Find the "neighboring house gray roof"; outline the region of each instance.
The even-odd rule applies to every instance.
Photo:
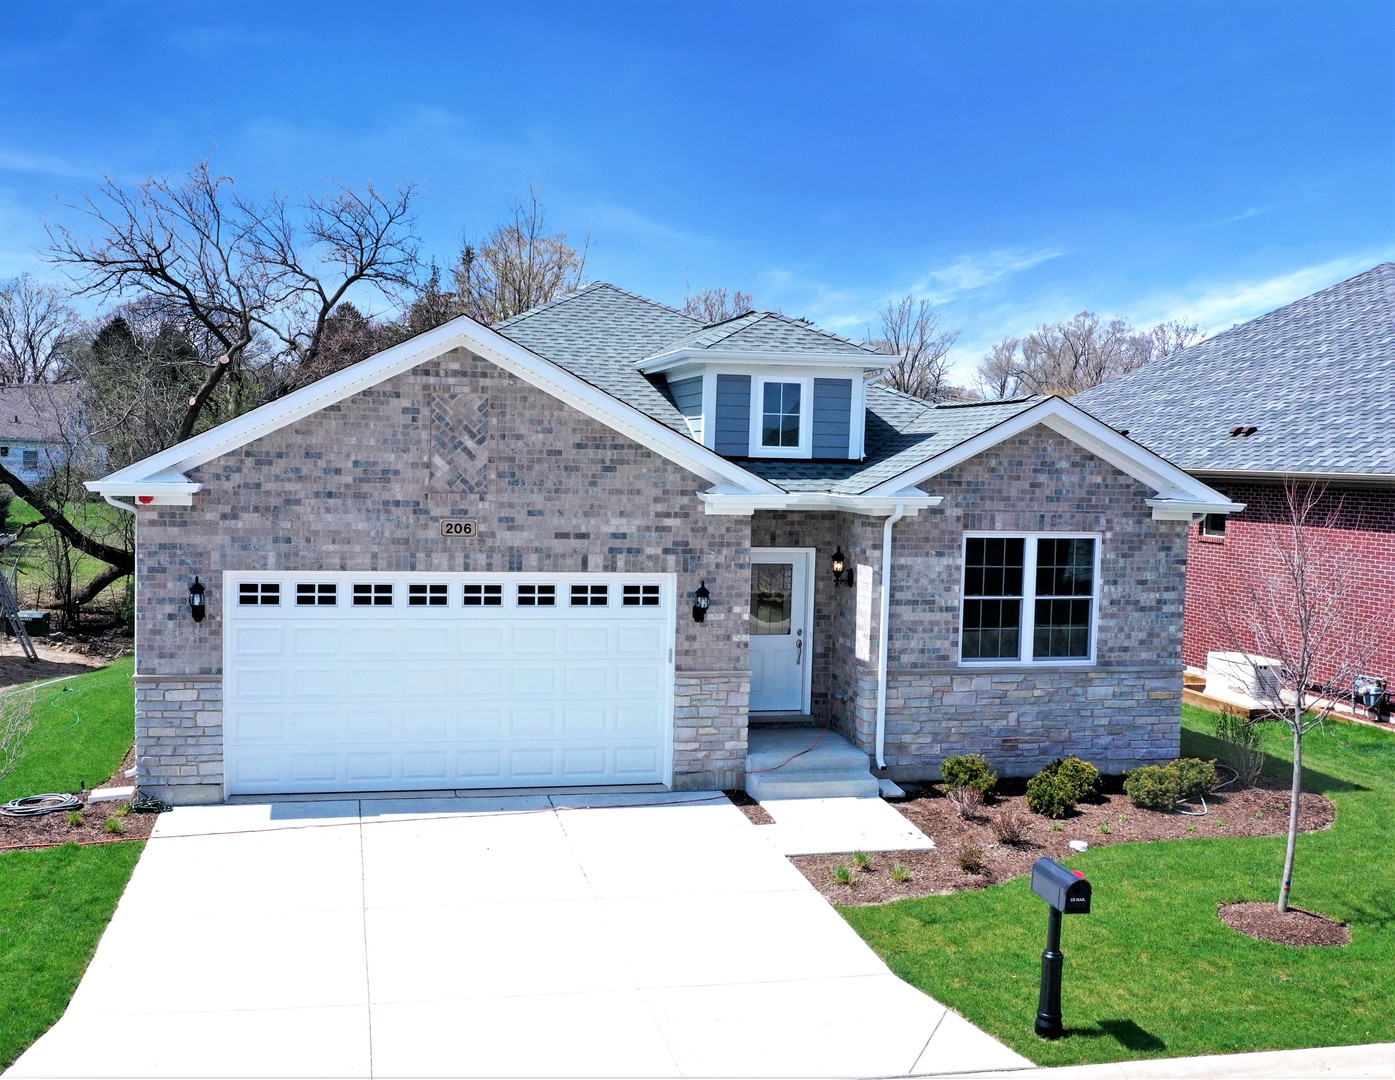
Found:
[[[798,353],[847,355],[851,363],[860,364],[883,354],[774,312],[753,312],[707,325],[676,310],[604,283],[596,283],[568,296],[540,306],[496,325],[496,331],[690,438],[689,425],[670,398],[662,377],[647,377],[634,368],[637,361],[679,348],[715,349],[787,356]],[[868,386],[864,462],[743,458],[742,467],[789,492],[863,493],[989,429],[1038,403],[1041,397],[978,403],[933,404],[884,387]]]
[[[65,424],[69,436],[78,434],[82,423],[79,387],[72,383],[44,384],[0,386],[0,440],[47,442],[62,442],[65,437]]]
[[[1395,382],[1395,264],[1386,263],[1153,363],[1139,371],[1078,395],[1073,402],[1183,469],[1196,473],[1274,473],[1395,474],[1395,442],[1391,435],[1395,406],[1389,387]],[[1232,429],[1252,427],[1253,435],[1231,435]]]

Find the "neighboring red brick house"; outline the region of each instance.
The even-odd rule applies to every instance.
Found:
[[[1284,484],[1317,485],[1323,494],[1307,520],[1335,529],[1332,542],[1341,545],[1354,573],[1346,604],[1367,639],[1364,663],[1395,690],[1395,416],[1390,387],[1395,383],[1395,264],[1386,263],[1074,398],[1077,404],[1245,506],[1244,512],[1193,524],[1190,538],[1183,652],[1186,664],[1203,668],[1208,651],[1255,647],[1237,637],[1223,613],[1246,602],[1246,579],[1273,557],[1273,544],[1291,524]]]

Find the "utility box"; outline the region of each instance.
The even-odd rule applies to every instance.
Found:
[[[1050,858],[1042,857],[1033,864],[1031,883],[1032,892],[1044,900],[1055,910],[1063,914],[1090,914],[1092,887],[1083,875]]]

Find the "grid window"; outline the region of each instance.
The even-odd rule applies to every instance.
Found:
[[[353,588],[353,606],[391,606],[393,602],[393,585],[389,583],[354,583]]]
[[[463,605],[468,606],[502,606],[502,586],[498,584],[478,584],[468,583],[463,586]]]
[[[656,584],[625,584],[622,590],[622,606],[636,606],[655,607],[660,606],[660,586]]]
[[[556,587],[552,585],[528,585],[520,584],[517,589],[517,607],[551,607],[556,605]]]
[[[1226,535],[1226,527],[1229,515],[1221,514],[1207,514],[1203,517],[1200,527],[1201,535],[1209,537],[1222,538]]]
[[[797,448],[800,444],[800,427],[802,383],[766,382],[762,386],[761,445],[765,447]]]
[[[570,600],[571,606],[606,606],[608,602],[608,585],[600,584],[572,584],[571,589],[571,595]]]
[[[296,606],[334,606],[337,602],[337,586],[332,583],[303,583],[296,584]]]
[[[1096,575],[1097,539],[1089,537],[1033,536],[968,536],[965,543],[961,660],[968,662],[997,661],[1031,662],[1091,659],[1091,645],[1096,606]]]
[[[238,606],[274,606],[280,604],[280,583],[239,583],[238,594]]]
[[[448,606],[448,588],[447,584],[425,583],[409,583],[408,588],[408,606]]]

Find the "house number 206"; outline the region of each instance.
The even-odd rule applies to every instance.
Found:
[[[446,537],[473,538],[477,535],[477,521],[468,519],[447,519],[441,521],[441,536]]]

